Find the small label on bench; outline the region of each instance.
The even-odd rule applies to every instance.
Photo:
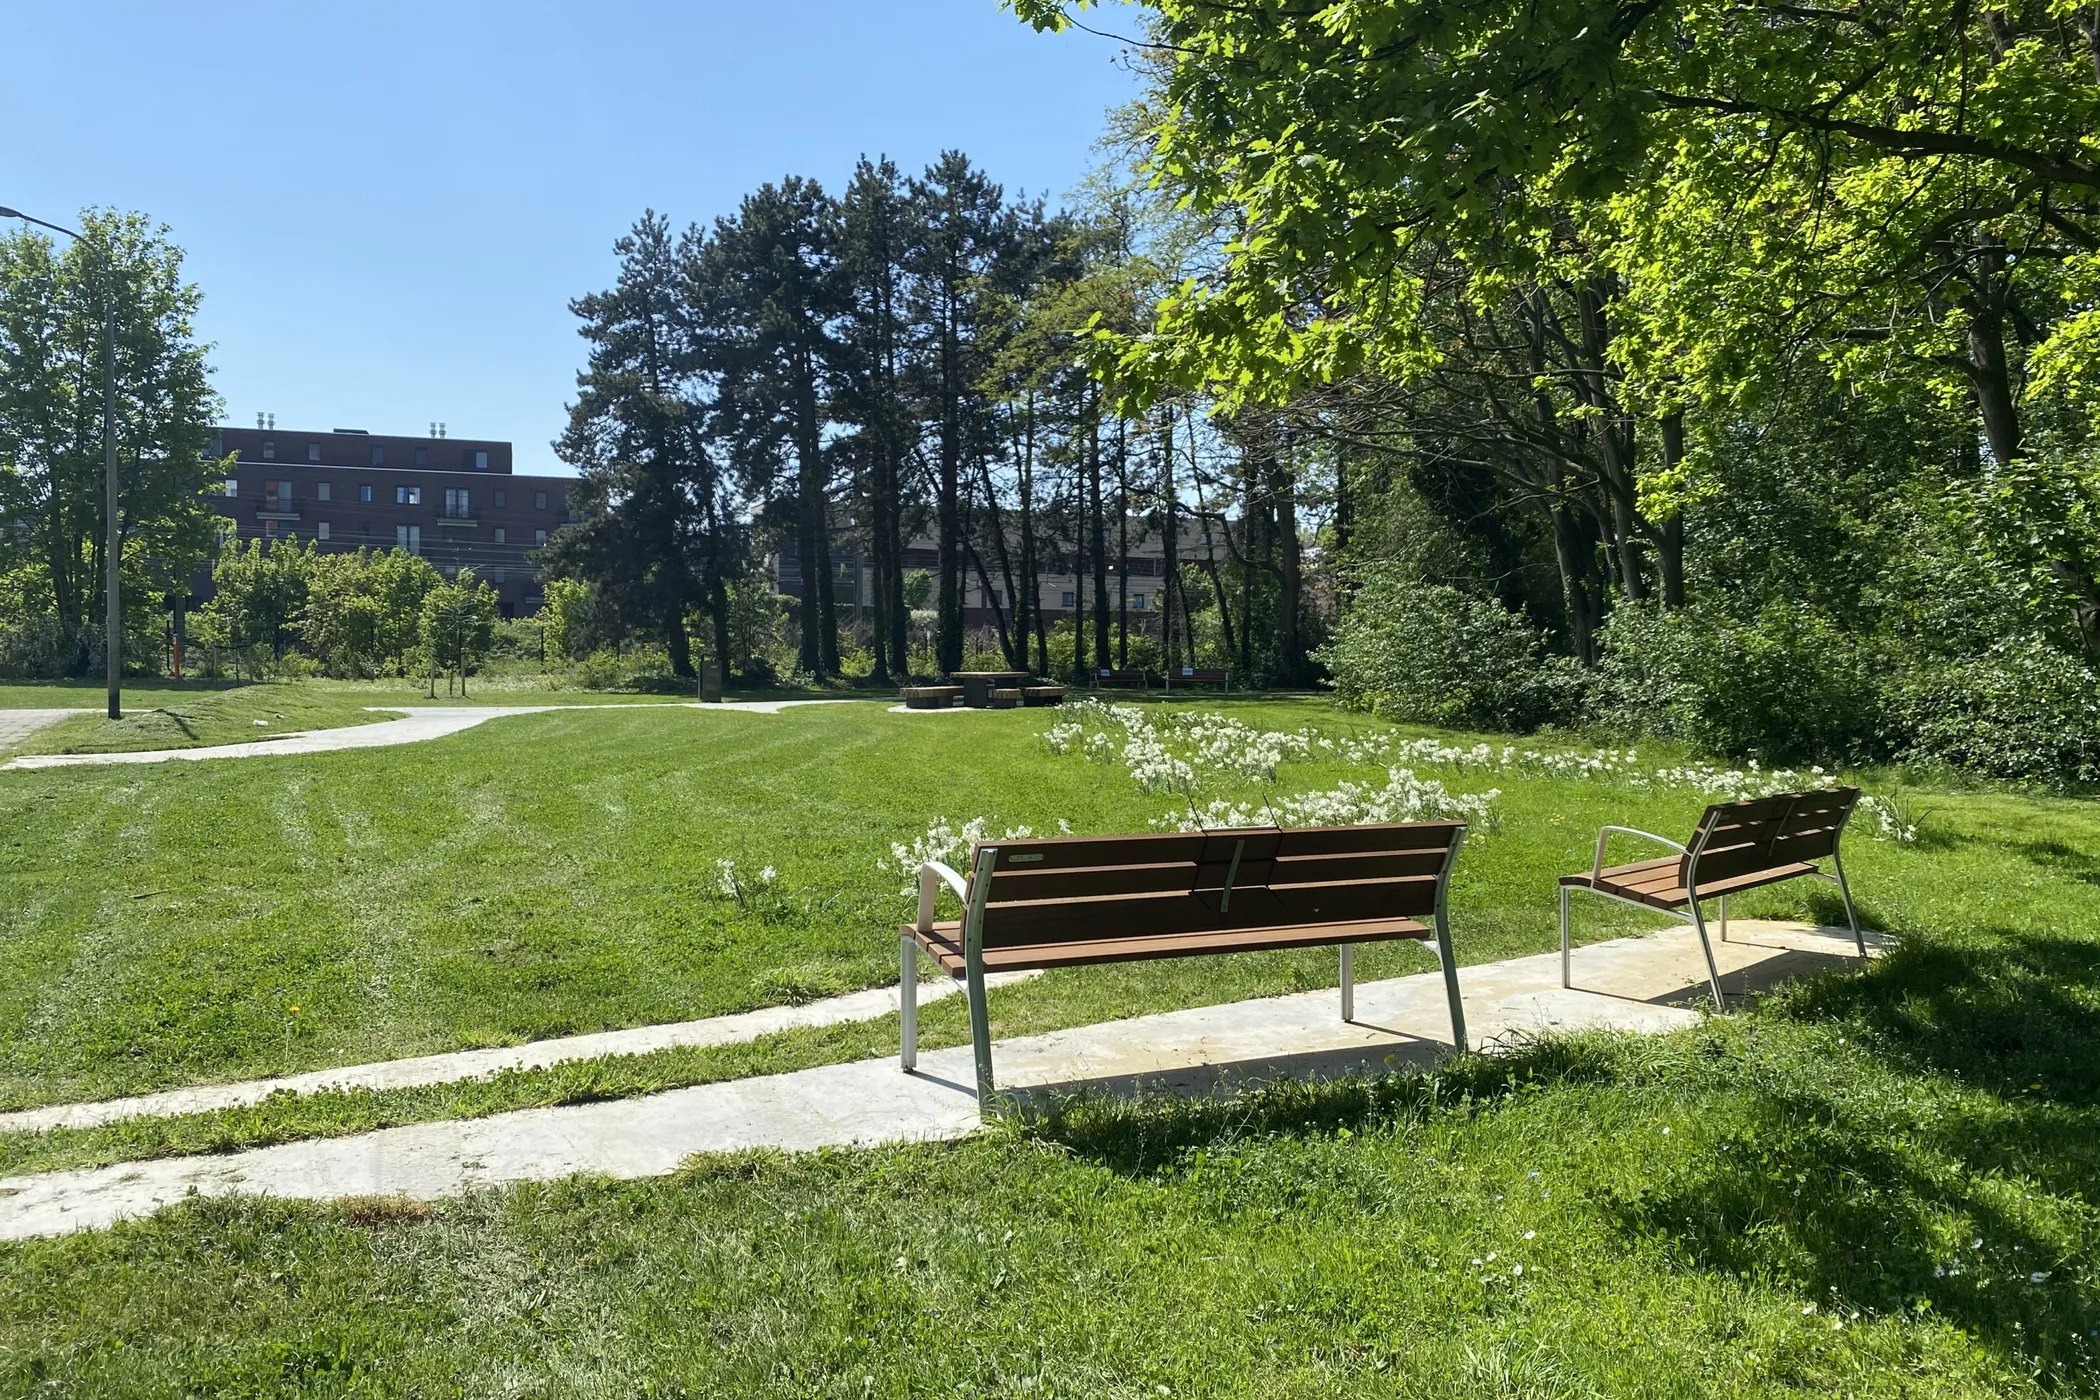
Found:
[[[1039,862],[1045,858],[1042,852],[1010,855],[1006,858],[1008,864]]]

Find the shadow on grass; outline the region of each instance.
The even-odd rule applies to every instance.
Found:
[[[1540,1090],[1606,1085],[1637,1095],[1645,1088],[1702,1124],[1681,1156],[1610,1143],[1623,1168],[1594,1186],[1590,1199],[1609,1227],[1692,1268],[1782,1286],[1836,1314],[1939,1316],[2048,1384],[2084,1388],[2100,1376],[2100,1282],[2091,1265],[2100,1225],[2100,1101],[2100,944],[1988,928],[1954,946],[1913,937],[1862,975],[1823,976],[1794,985],[1763,1010],[1658,1042],[1590,1034],[1381,1077],[1276,1083],[1228,1098],[1116,1101],[1094,1094],[1021,1103],[1010,1127],[1124,1174],[1170,1173],[1198,1154],[1235,1141],[1372,1129],[1442,1113],[1498,1113]]]

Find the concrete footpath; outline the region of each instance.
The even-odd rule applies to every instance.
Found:
[[[907,1076],[888,1058],[670,1091],[652,1096],[402,1127],[346,1138],[297,1142],[238,1154],[158,1160],[0,1180],[0,1238],[24,1238],[101,1227],[194,1195],[242,1192],[318,1200],[394,1195],[432,1200],[486,1185],[586,1173],[627,1179],[672,1172],[688,1155],[756,1148],[796,1150],[955,1138],[978,1127],[970,1051],[965,1047],[923,1053],[918,1073]],[[1430,973],[1359,985],[1356,1023],[1341,1023],[1334,990],[1172,1012],[1001,1042],[994,1061],[1002,1090],[1200,1091],[1287,1075],[1327,1075],[1433,1061],[1450,1050],[1442,974]],[[1692,932],[1674,927],[1662,933],[1589,945],[1575,954],[1575,990],[1560,988],[1557,952],[1461,969],[1473,1048],[1505,1046],[1539,1034],[1598,1027],[1653,1034],[1696,1023],[1705,993],[1703,964]],[[1716,952],[1729,993],[1755,993],[1799,975],[1854,963],[1849,935],[1800,925],[1738,920]]]
[[[44,728],[75,715],[92,712],[84,709],[48,709],[0,709],[0,751],[19,744]]]
[[[898,1011],[899,993],[893,985],[811,1002],[697,1020],[547,1039],[512,1046],[442,1053],[367,1064],[330,1068],[265,1079],[193,1086],[116,1099],[55,1105],[0,1113],[0,1132],[41,1132],[56,1128],[83,1129],[132,1118],[186,1115],[253,1105],[279,1093],[303,1095],[332,1090],[384,1090],[462,1082],[512,1070],[543,1068],[571,1061],[746,1042],[791,1029],[828,1026],[873,1019]],[[921,983],[916,997],[921,1005],[960,992],[962,983],[945,978]],[[996,987],[1039,976],[1037,971],[990,973],[986,983]]]
[[[179,749],[91,754],[24,755],[0,766],[0,770],[230,759],[307,754],[394,746],[426,741],[463,731],[499,717],[560,711],[642,708],[664,709],[679,708],[764,714],[772,715],[795,706],[854,703],[848,700],[773,700],[712,703],[670,702],[595,705],[366,707],[375,713],[404,713],[404,719],[287,734],[249,742]],[[0,726],[9,714],[36,713],[0,711]]]

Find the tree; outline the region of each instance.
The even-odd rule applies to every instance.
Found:
[[[683,268],[695,253],[696,234],[675,245],[665,219],[649,210],[614,247],[622,262],[615,288],[571,302],[591,351],[567,428],[555,445],[560,457],[578,468],[581,480],[574,494],[585,520],[556,532],[543,555],[548,573],[585,579],[630,615],[649,619],[667,651],[674,675],[693,676],[685,613],[703,575],[717,584],[705,592],[720,627],[725,625],[717,562],[723,547],[719,473],[703,444],[693,398],[694,350]]]
[[[466,696],[468,671],[485,657],[493,641],[499,610],[498,594],[486,584],[477,581],[471,569],[462,569],[454,580],[437,585],[425,596],[420,615],[420,643],[431,667],[433,696],[435,676],[440,669],[448,672],[448,694],[451,677],[456,676],[460,696]]]
[[[794,458],[794,516],[800,577],[802,670],[820,678],[837,673],[839,662],[828,501],[831,473],[825,449],[830,374],[837,351],[832,328],[844,308],[836,273],[837,211],[816,181],[792,177],[746,196],[735,218],[718,220],[712,235],[694,249],[687,264],[702,327],[702,354],[715,382],[713,433],[730,441],[748,476],[762,482],[772,479],[771,463],[784,451]]]
[[[82,238],[59,250],[39,232],[0,235],[0,517],[27,527],[0,533],[0,569],[25,573],[24,605],[53,620],[69,641],[70,669],[78,674],[91,663],[103,608],[105,520],[103,421],[103,347],[105,308],[115,307],[115,404],[124,595],[133,627],[158,613],[153,600],[204,563],[215,537],[214,520],[203,495],[229,467],[205,457],[219,404],[191,326],[202,294],[182,277],[182,251],[142,215],[88,211],[80,217]]]

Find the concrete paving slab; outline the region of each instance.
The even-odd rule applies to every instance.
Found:
[[[964,1047],[922,1053],[919,1072],[906,1076],[887,1058],[703,1086],[644,1097],[397,1128],[348,1138],[300,1142],[226,1156],[166,1159],[0,1180],[0,1238],[24,1238],[101,1227],[198,1194],[245,1192],[310,1200],[393,1194],[431,1200],[485,1185],[586,1173],[624,1179],[670,1172],[689,1155],[762,1147],[796,1150],[955,1138],[978,1126],[970,1050]],[[1002,1090],[1212,1090],[1292,1074],[1333,1074],[1430,1061],[1450,1049],[1441,973],[1359,985],[1357,1022],[1341,1023],[1334,990],[1172,1012],[999,1043],[994,1061]],[[1473,1047],[1508,1046],[1542,1033],[1600,1027],[1650,1034],[1695,1023],[1705,976],[1695,938],[1687,928],[1596,944],[1576,951],[1574,990],[1560,988],[1557,953],[1461,969]],[[1802,925],[1737,920],[1734,941],[1715,947],[1729,993],[1756,993],[1796,974],[1854,963],[1849,935]]]
[[[10,748],[23,742],[39,731],[62,720],[78,714],[93,713],[89,710],[74,708],[30,709],[0,710],[0,750]]]
[[[541,1068],[569,1061],[744,1042],[785,1030],[871,1020],[898,1010],[898,989],[889,986],[807,1003],[699,1020],[549,1039],[514,1046],[445,1053],[327,1069],[266,1079],[195,1086],[109,1100],[48,1106],[0,1113],[0,1132],[39,1132],[57,1128],[83,1129],[132,1118],[190,1114],[255,1104],[279,1092],[303,1095],[334,1089],[391,1089],[450,1083],[487,1077],[506,1070]],[[946,978],[922,983],[916,996],[921,1005],[959,992],[962,984]],[[987,985],[999,986],[1041,975],[1036,971],[989,974]]]
[[[715,703],[676,702],[593,705],[366,707],[374,713],[402,713],[405,718],[371,724],[292,733],[249,742],[191,748],[96,754],[23,755],[1,766],[3,770],[215,760],[308,754],[403,745],[444,737],[500,717],[558,711],[587,711],[638,708],[679,708],[775,715],[797,706],[858,703],[850,700],[771,700]]]

